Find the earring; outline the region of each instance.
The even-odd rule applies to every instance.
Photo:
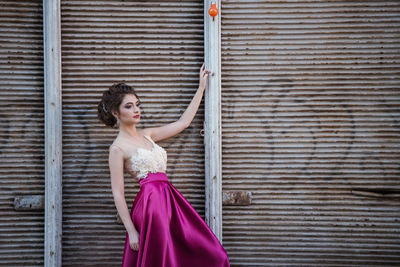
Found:
[[[119,120],[119,118],[117,118],[116,127],[118,128],[120,123]]]

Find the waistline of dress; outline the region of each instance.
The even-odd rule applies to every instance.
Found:
[[[148,173],[148,174],[145,178],[139,179],[139,182],[140,186],[147,183],[157,181],[163,181],[167,182],[169,181],[167,176],[166,173],[162,172],[157,172],[155,173]]]

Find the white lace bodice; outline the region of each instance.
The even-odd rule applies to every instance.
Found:
[[[151,173],[162,172],[166,172],[167,158],[167,154],[165,150],[160,146],[155,143],[150,137],[151,136],[143,135],[151,142],[153,146],[151,150],[140,148],[137,149],[137,153],[132,155],[127,161],[127,169],[129,173],[136,176],[137,179],[142,179],[146,177],[149,172]]]

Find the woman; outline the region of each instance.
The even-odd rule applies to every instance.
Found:
[[[176,135],[189,126],[199,107],[206,84],[209,71],[204,69],[204,62],[200,70],[200,76],[199,87],[191,102],[186,110],[177,121],[158,127],[135,129],[140,120],[140,102],[134,88],[122,83],[113,85],[109,90],[105,91],[98,107],[98,115],[100,120],[110,127],[119,126],[119,133],[109,149],[109,163],[112,191],[116,207],[126,229],[126,237],[122,267],[225,267],[229,266],[229,260],[226,252],[217,238],[202,218],[183,196],[169,181],[166,174],[167,154],[165,150],[155,143]],[[124,194],[124,167],[130,175],[138,180],[140,189],[129,213]]]

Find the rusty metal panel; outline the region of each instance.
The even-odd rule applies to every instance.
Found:
[[[0,167],[0,266],[42,266],[44,249],[44,215],[43,202],[35,206],[35,199],[44,195],[44,116],[43,91],[42,1],[0,1],[0,113],[0,139],[1,145],[0,152],[1,156]],[[26,201],[18,202],[19,198]]]
[[[116,266],[122,262],[123,248],[125,240],[125,227],[117,221],[117,212],[112,196],[108,165],[108,147],[117,135],[118,130],[104,127],[97,119],[97,104],[103,92],[115,82],[123,81],[133,86],[137,91],[142,103],[142,122],[137,128],[159,126],[177,120],[189,104],[198,87],[198,73],[203,60],[203,2],[196,1],[61,1],[62,28],[63,143],[63,266],[74,266],[80,264],[87,264],[101,266]],[[204,107],[202,103],[195,118],[189,127],[173,138],[158,143],[166,149],[168,154],[167,174],[171,182],[188,200],[204,219],[204,145],[200,131],[203,127]],[[127,204],[130,209],[139,187],[138,182],[125,173],[125,188]]]
[[[221,9],[222,53],[222,154],[223,191],[251,192],[252,198],[250,205],[237,205],[227,204],[223,206],[223,240],[233,266],[335,266],[398,265],[400,261],[400,149],[400,1],[231,1],[223,0]]]

